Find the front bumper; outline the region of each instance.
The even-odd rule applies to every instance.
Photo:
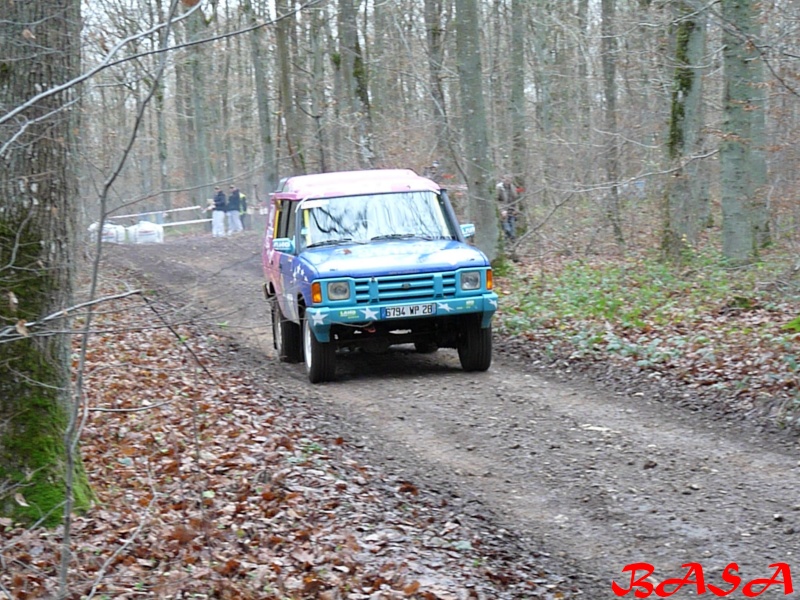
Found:
[[[308,307],[305,311],[305,315],[318,341],[324,343],[330,341],[331,327],[338,324],[363,327],[375,322],[389,322],[394,319],[382,318],[388,308],[419,306],[420,302],[387,302],[345,307]],[[498,295],[492,291],[481,295],[434,300],[421,304],[434,304],[435,314],[418,314],[413,318],[434,319],[438,317],[481,313],[481,327],[488,327],[498,306]]]

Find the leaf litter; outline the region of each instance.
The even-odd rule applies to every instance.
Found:
[[[460,498],[429,490],[365,463],[357,447],[342,436],[321,433],[320,417],[276,382],[235,366],[229,339],[189,323],[153,329],[151,306],[134,297],[117,301],[114,311],[98,314],[86,365],[85,396],[89,412],[80,440],[83,461],[97,500],[88,514],[74,516],[70,545],[69,598],[183,598],[369,600],[416,598],[425,600],[574,598],[581,595],[569,579],[544,569],[514,535],[466,511]],[[63,530],[28,530],[6,519],[0,522],[0,598],[51,598],[56,596]],[[181,307],[160,306],[165,314]]]

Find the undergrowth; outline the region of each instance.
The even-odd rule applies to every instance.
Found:
[[[506,276],[497,278],[501,301],[498,323],[504,334],[525,336],[546,352],[567,349],[571,358],[594,357],[621,360],[638,369],[667,372],[692,385],[751,396],[754,403],[783,419],[791,419],[800,407],[798,364],[800,360],[800,297],[797,284],[777,286],[786,261],[766,262],[747,268],[727,269],[715,254],[696,255],[690,262],[676,268],[649,256],[608,260],[574,260],[516,264]]]

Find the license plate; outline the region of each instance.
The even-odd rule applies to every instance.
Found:
[[[419,304],[399,306],[389,307],[382,308],[382,317],[385,319],[400,318],[404,318],[434,315],[436,312],[436,303],[427,303],[423,304]]]

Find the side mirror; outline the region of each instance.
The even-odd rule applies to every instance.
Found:
[[[294,254],[295,250],[295,245],[294,241],[290,238],[275,238],[272,243],[273,249],[279,252]]]
[[[474,237],[476,230],[474,224],[461,224],[461,230],[462,234],[465,238],[469,238]]]

